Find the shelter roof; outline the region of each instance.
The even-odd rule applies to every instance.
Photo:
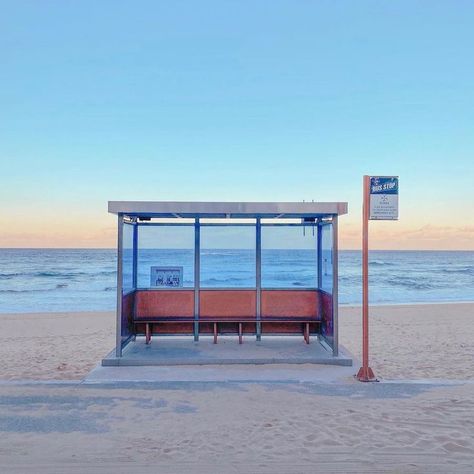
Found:
[[[321,217],[347,214],[347,202],[194,202],[172,201],[109,201],[108,206],[109,213],[126,215],[133,217],[143,217],[170,218],[174,217],[191,218],[288,218]]]

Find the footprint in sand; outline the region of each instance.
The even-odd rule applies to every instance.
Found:
[[[442,447],[447,451],[452,453],[453,452],[472,454],[473,450],[469,448],[453,442],[447,442],[449,443],[445,443]]]

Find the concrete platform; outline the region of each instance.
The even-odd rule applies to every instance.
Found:
[[[338,384],[357,383],[354,376],[356,371],[355,366],[340,366],[316,364],[277,364],[241,365],[236,364],[232,365],[191,365],[169,366],[147,366],[107,367],[100,365],[96,366],[81,382],[81,384],[123,386],[146,383],[163,387],[173,387],[182,384],[199,384],[252,383],[297,383]]]
[[[236,336],[230,337],[220,337],[218,344],[213,344],[213,337],[201,337],[197,343],[191,337],[155,337],[150,345],[146,345],[143,338],[138,338],[127,345],[121,358],[116,358],[114,351],[102,360],[102,366],[151,366],[204,365],[257,364],[318,364],[348,366],[352,366],[352,360],[343,349],[337,358],[319,342],[317,338],[313,337],[310,344],[305,344],[301,337],[288,337],[268,336],[259,341],[249,337],[244,339],[244,343],[240,345]]]

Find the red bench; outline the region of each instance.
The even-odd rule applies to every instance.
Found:
[[[311,326],[319,326],[320,322],[319,303],[319,295],[313,290],[261,290],[261,317],[257,321],[256,312],[256,290],[216,290],[206,289],[200,291],[200,316],[198,321],[194,319],[194,290],[140,290],[136,291],[133,315],[133,322],[137,331],[138,325],[145,325],[146,344],[150,343],[154,325],[169,324],[174,324],[176,334],[185,332],[189,334],[189,330],[196,321],[200,324],[212,324],[212,333],[216,344],[219,331],[219,324],[235,323],[240,345],[243,341],[244,325],[254,325],[261,324],[262,333],[303,333],[305,342],[309,344]]]

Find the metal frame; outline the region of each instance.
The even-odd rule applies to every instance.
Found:
[[[332,254],[333,258],[332,265],[333,279],[332,289],[333,330],[333,356],[337,357],[339,352],[338,335],[338,216],[334,214],[332,221],[332,231],[333,229],[332,238]]]
[[[190,286],[184,287],[139,287],[135,290],[148,291],[193,291],[195,287],[194,286]],[[220,291],[227,291],[230,289],[233,291],[247,291],[251,290],[255,291],[256,287],[204,287],[200,286],[198,290],[209,291],[213,290]],[[265,289],[291,290],[291,288],[263,288]],[[302,288],[305,289],[317,289],[315,288],[309,288]]]
[[[138,287],[134,289],[129,292],[124,294],[124,296],[129,293],[133,292],[134,290],[147,291],[193,291],[195,286],[189,286],[187,287],[152,287],[154,288],[146,287]],[[237,291],[255,291],[257,287],[204,287],[200,286],[199,290],[206,291],[230,291],[228,290]],[[263,287],[262,285],[261,290],[266,291],[292,291],[296,290],[309,291],[314,291],[320,289],[317,287],[300,287],[302,286],[294,287]]]
[[[231,290],[256,290],[256,339],[261,340],[261,289],[267,290],[292,291],[292,287],[262,288],[262,227],[317,227],[317,288],[307,287],[300,289],[324,291],[322,287],[322,229],[324,225],[332,225],[332,263],[333,331],[333,355],[337,356],[339,351],[338,346],[338,215],[347,213],[347,203],[167,203],[109,202],[109,212],[117,213],[117,299],[116,322],[116,357],[121,357],[124,346],[122,335],[123,262],[123,242],[124,222],[133,225],[133,290],[164,291],[188,291],[194,289],[194,325],[193,333],[195,342],[199,340],[199,304],[201,285],[200,281],[201,253],[201,227],[255,227],[255,250],[256,254],[255,269],[255,287],[238,287]],[[194,287],[170,288],[138,288],[138,242],[140,226],[168,226],[194,227]],[[200,222],[201,217],[220,219],[227,218],[255,218],[255,223],[222,223]],[[140,217],[194,218],[194,223],[186,222],[159,222],[139,221]],[[301,218],[301,223],[278,223],[279,218]],[[226,287],[208,287],[206,291],[215,291],[230,290]],[[275,220],[274,223],[261,223],[262,218]],[[303,218],[311,218],[313,222],[304,221]],[[173,206],[177,208],[172,211]]]
[[[136,225],[146,227],[158,227],[162,226],[167,227],[193,227],[196,225],[193,223],[187,223],[171,222],[167,223],[159,222],[148,222],[136,222]],[[313,227],[318,224],[311,222],[291,223],[277,222],[277,219],[275,218],[276,223],[261,223],[260,226],[263,227]],[[255,227],[257,223],[234,223],[230,222],[228,223],[200,223],[200,227],[225,227],[229,226],[236,227]],[[330,221],[323,221],[320,217],[319,221],[327,223]]]
[[[321,335],[320,341],[326,349],[332,351],[333,356],[338,356],[338,313],[337,309],[338,301],[337,295],[338,287],[338,270],[337,265],[334,265],[338,258],[337,243],[337,215],[333,215],[330,220],[326,220],[318,222],[318,290],[322,293],[328,294],[332,297],[333,305],[332,304],[333,316],[333,340],[332,344]],[[332,288],[330,293],[323,288],[322,267],[323,263],[322,254],[322,232],[324,226],[330,226],[332,229],[332,240],[331,244],[332,254],[332,259],[331,263],[333,275]],[[336,247],[334,247],[334,242],[336,242]],[[335,307],[337,311],[333,311]]]
[[[193,223],[177,223],[169,222],[171,223],[155,222],[137,222],[137,225],[141,227],[141,226],[146,227],[153,227],[162,226],[177,227],[175,226],[182,227],[193,227],[196,225]]]
[[[159,202],[147,201],[108,201],[108,212],[117,214],[119,213],[131,216],[177,218],[175,217],[227,218],[273,217],[280,218],[325,217],[336,214],[341,215],[347,213],[347,203],[343,202],[175,202],[163,201]]]
[[[256,288],[256,337],[257,341],[261,341],[261,291],[262,287],[261,282],[261,219],[257,218],[255,226],[256,228],[256,270],[255,274]]]
[[[138,267],[138,226],[135,222],[134,224],[133,231],[133,246],[132,250],[133,256],[133,260],[132,281],[132,285],[134,289],[137,289]]]
[[[200,223],[199,218],[196,218],[195,223],[195,232],[194,255],[194,321],[194,340],[197,341],[199,340],[199,312],[200,299],[199,295],[200,291],[200,229]]]
[[[317,227],[317,286],[320,291],[322,288],[322,224],[318,222]]]
[[[119,214],[117,221],[117,233],[118,231],[117,240],[117,296],[116,319],[116,357],[122,357],[122,316],[123,270],[123,231],[124,219],[122,214]]]

